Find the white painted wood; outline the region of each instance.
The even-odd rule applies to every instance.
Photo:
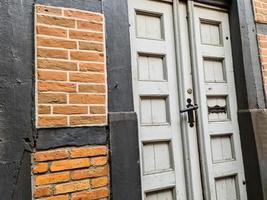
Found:
[[[166,190],[165,190],[153,192],[146,194],[146,200],[174,200],[173,195],[173,191],[170,189]]]
[[[236,188],[236,182],[235,177],[224,177],[226,178],[221,178],[216,180],[216,186],[217,196],[217,200],[237,200],[238,198],[238,196]]]
[[[137,13],[136,14],[136,29],[137,37],[139,37],[151,39],[163,39],[163,34],[162,20],[160,15],[155,14],[151,13],[147,13],[143,12],[144,13],[139,12]]]
[[[215,22],[212,23],[207,21],[201,21],[200,25],[201,29],[201,40],[202,44],[213,45],[220,45],[221,43],[220,29],[220,25]]]
[[[173,22],[173,9],[172,4],[161,1],[139,0],[129,0],[129,16],[131,43],[133,83],[135,111],[137,112],[139,122],[139,135],[141,151],[140,154],[142,167],[141,172],[142,181],[143,199],[171,200],[173,199],[186,200],[186,190],[184,168],[182,142],[180,128],[179,110],[176,63],[175,51],[175,44]],[[146,198],[146,193],[158,191],[158,195],[150,195]],[[163,192],[166,188],[170,188],[171,196],[169,192]]]
[[[229,160],[233,160],[234,158],[234,154],[232,148],[232,140],[231,135],[227,134],[229,135],[212,136],[211,139],[211,146],[213,162],[223,162]]]
[[[224,82],[224,76],[223,65],[223,61],[221,60],[217,60],[205,59],[204,57],[203,66],[204,64],[205,80],[207,82]]]
[[[203,128],[201,136],[203,138],[204,144],[205,164],[207,172],[208,188],[208,194],[210,200],[216,199],[219,200],[232,200],[236,199],[247,200],[246,187],[242,182],[245,181],[239,131],[237,116],[237,107],[235,85],[234,81],[232,57],[228,15],[226,12],[205,8],[198,5],[194,9],[194,28],[196,39],[195,41],[198,66],[197,67],[197,72],[199,83],[198,88],[200,91],[200,107],[202,115]],[[208,68],[214,74],[208,74],[209,83],[207,80],[207,72],[203,66],[208,63],[203,62],[205,57],[214,60],[223,60],[222,70],[212,71],[210,62]],[[217,105],[223,106],[227,105],[227,109],[228,113],[214,114],[208,114],[208,108],[206,105],[212,106]],[[211,26],[202,28],[203,21],[213,25],[212,29]],[[216,69],[222,68],[216,63]],[[214,25],[217,25],[216,31]]]

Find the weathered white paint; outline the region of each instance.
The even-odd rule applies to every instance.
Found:
[[[129,0],[129,12],[132,55],[132,67],[135,109],[137,113],[139,122],[139,133],[141,153],[142,179],[142,186],[144,198],[162,200],[186,199],[186,191],[183,158],[183,152],[179,118],[177,76],[177,66],[175,54],[175,47],[172,4],[160,1],[140,0]],[[166,188],[171,188],[165,192]]]
[[[236,94],[234,82],[233,66],[231,50],[229,23],[228,14],[224,12],[196,6],[194,9],[194,20],[196,37],[195,44],[196,42],[197,68],[200,92],[200,107],[202,115],[203,129],[204,144],[205,153],[208,176],[208,186],[211,200],[215,199],[220,200],[232,200],[236,199],[247,200],[246,191],[246,186],[242,183],[245,181],[242,156],[238,123],[237,116]],[[227,106],[227,113],[218,113],[208,114],[208,106],[216,106]],[[207,58],[213,62],[207,62]],[[207,73],[209,68],[210,74]],[[203,26],[203,21],[206,24]]]

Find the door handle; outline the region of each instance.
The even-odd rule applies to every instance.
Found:
[[[194,112],[192,112],[198,109],[198,105],[197,104],[193,105],[192,106],[192,102],[191,98],[188,98],[187,101],[188,104],[185,106],[188,108],[181,110],[180,109],[180,113],[184,113],[187,112],[188,118],[188,122],[190,127],[194,127]]]

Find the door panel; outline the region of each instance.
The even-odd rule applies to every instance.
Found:
[[[165,200],[186,199],[185,179],[184,170],[183,152],[180,127],[179,110],[176,63],[172,4],[164,2],[145,0],[129,0],[129,10],[131,38],[133,79],[135,109],[137,113],[139,122],[139,135],[141,152],[142,178],[142,185],[144,198],[150,200]]]
[[[235,90],[232,58],[228,15],[226,12],[195,6],[194,10],[195,20],[194,18],[196,40],[195,42],[197,47],[196,51],[198,62],[197,66],[199,83],[201,112],[202,114],[203,134],[205,145],[207,169],[210,194],[211,199],[224,200],[232,200],[237,199],[246,200],[246,186],[242,183],[245,182],[243,164],[237,116],[236,94]]]

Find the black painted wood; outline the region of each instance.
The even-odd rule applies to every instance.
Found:
[[[112,199],[117,200],[141,200],[141,182],[140,173],[139,150],[138,133],[137,118],[135,112],[129,112],[125,113],[110,113],[109,117],[110,131],[110,146],[111,168],[111,185]]]

